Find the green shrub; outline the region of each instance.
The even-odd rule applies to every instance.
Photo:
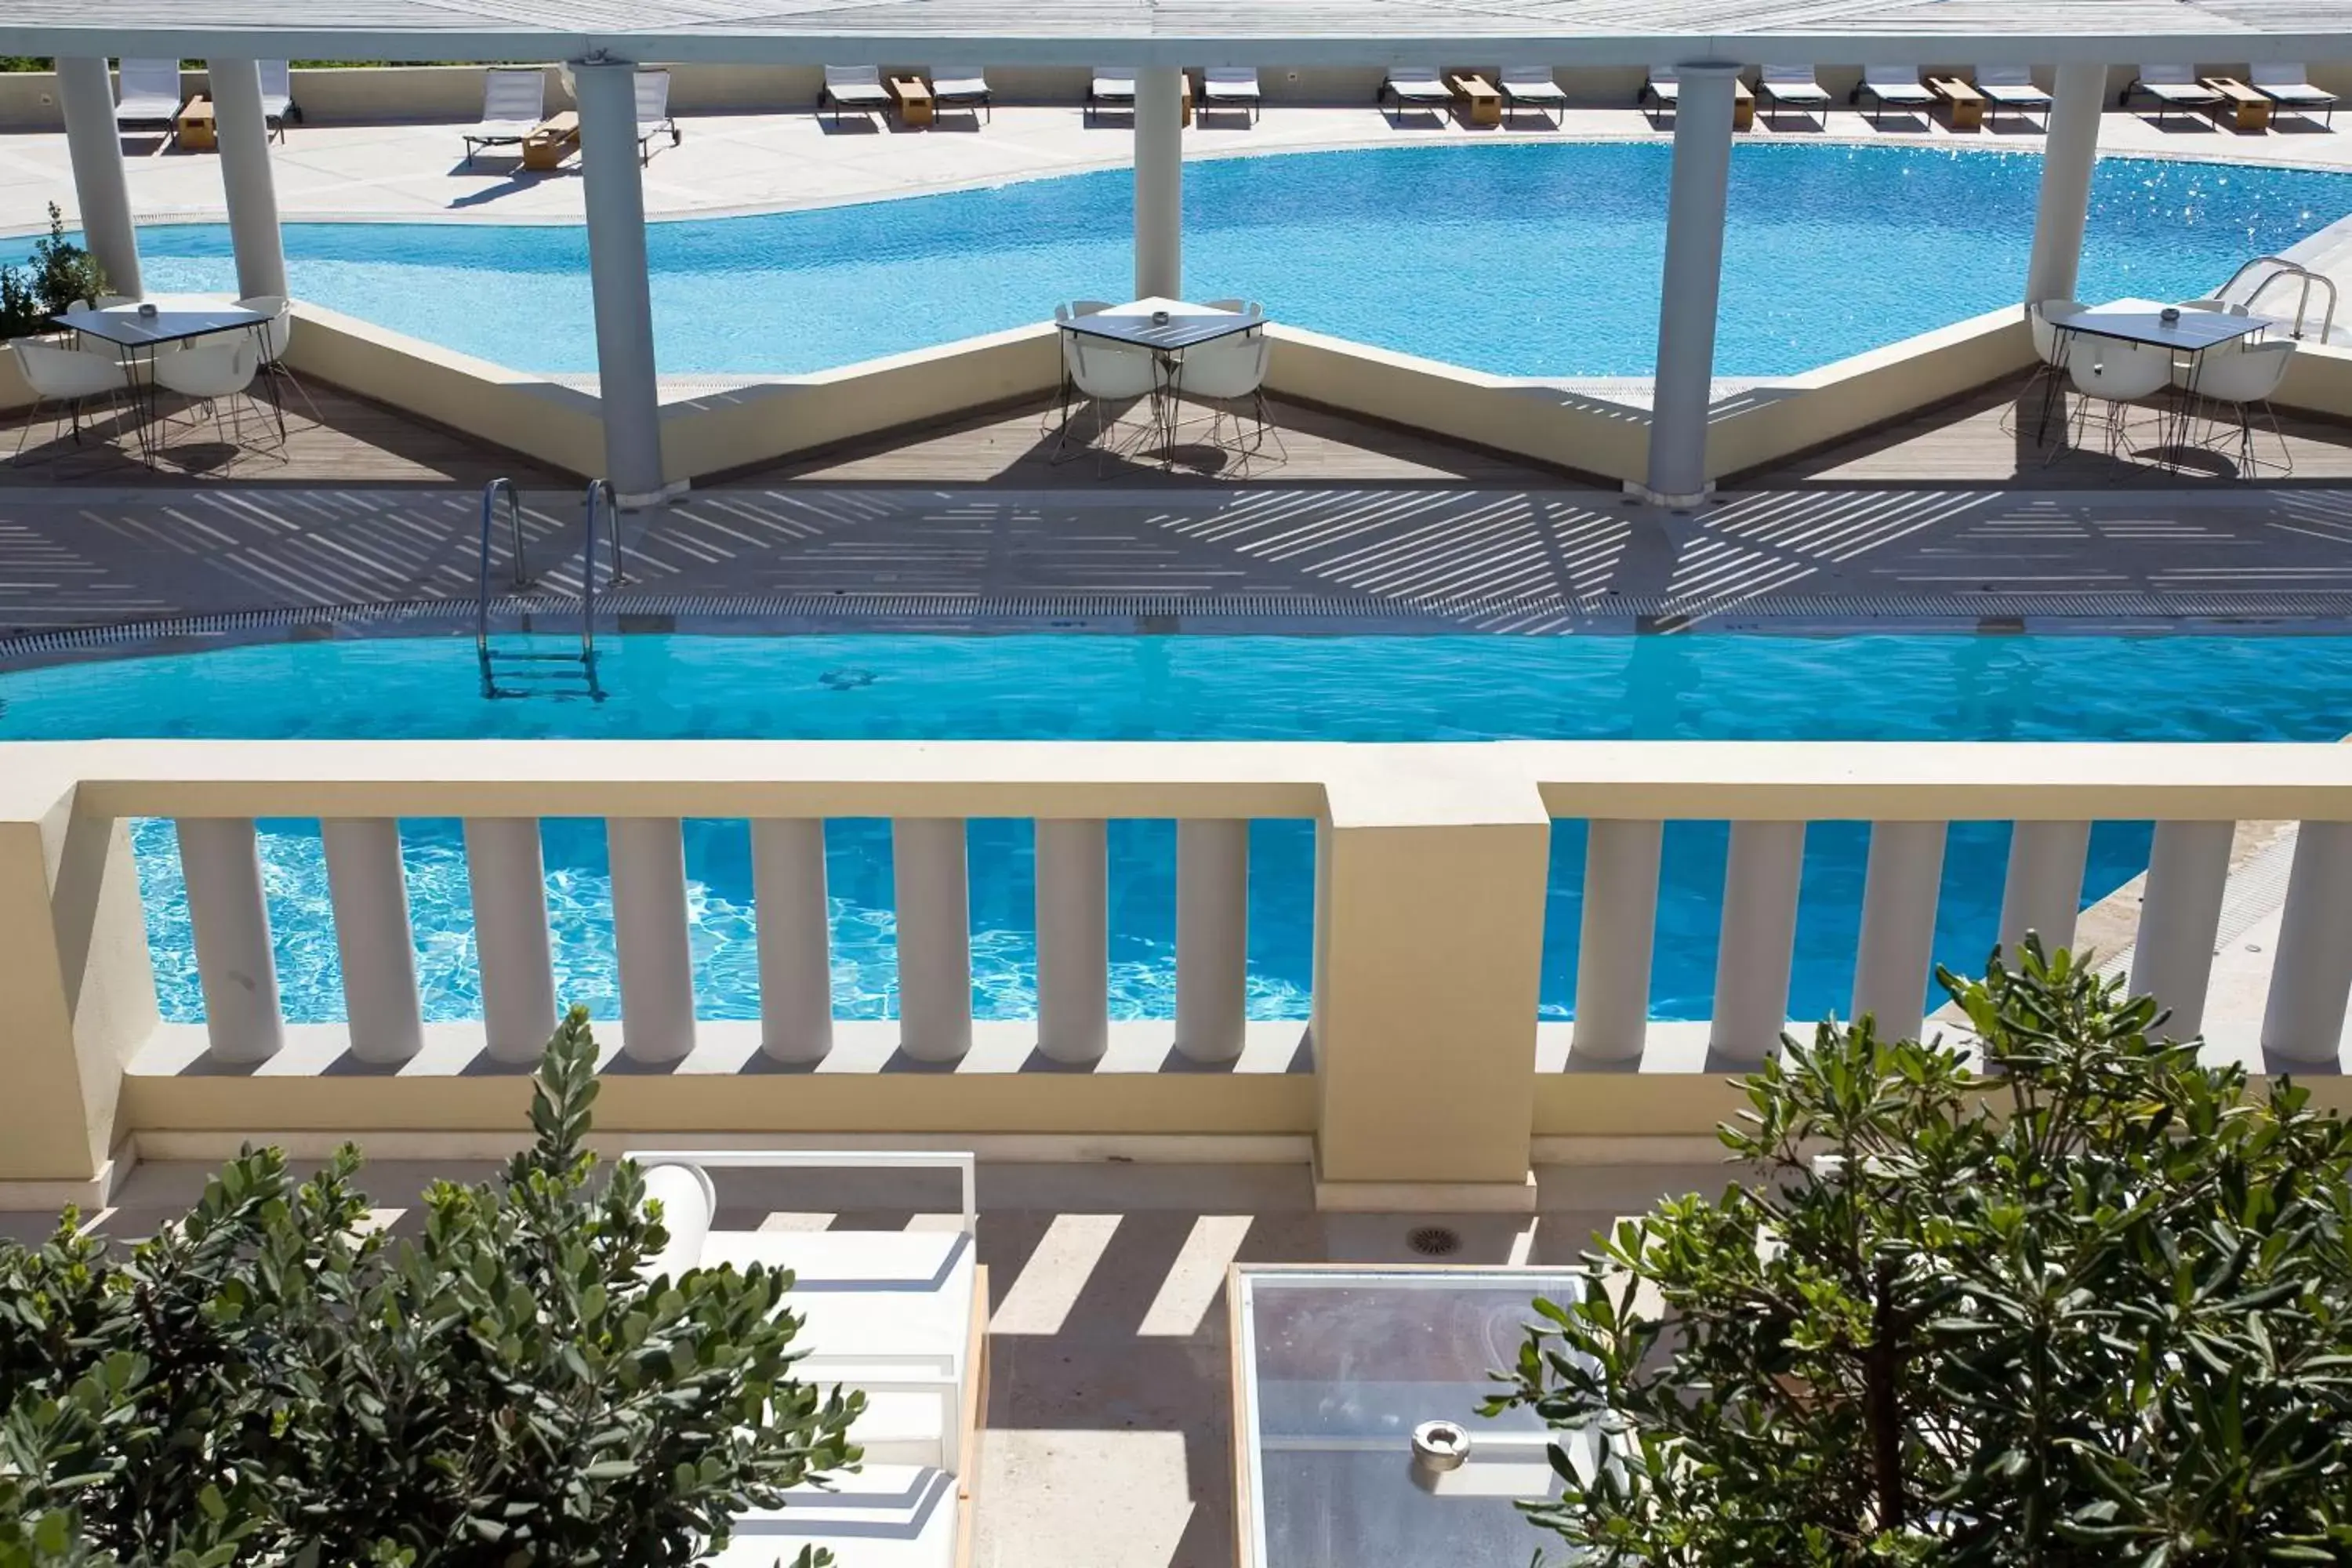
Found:
[[[51,318],[78,300],[93,300],[109,291],[106,278],[97,260],[83,248],[66,240],[60,208],[54,202],[48,205],[49,232],[35,243],[27,269],[0,266],[0,341],[52,331]]]
[[[2240,1069],[2201,1067],[2195,1046],[2161,1041],[2157,1007],[2029,939],[2021,966],[1966,985],[1938,972],[1984,1047],[1983,1077],[1953,1047],[1878,1039],[1869,1024],[1827,1025],[1746,1082],[1748,1110],[1722,1140],[1757,1174],[1712,1202],[1688,1195],[1621,1226],[1593,1261],[1598,1287],[1580,1307],[1547,1308],[1488,1411],[1531,1405],[1553,1428],[1563,1498],[1528,1506],[1533,1521],[1607,1565],[1938,1563],[2170,1568],[2352,1560],[2352,1123],[2314,1111],[2304,1089],[2275,1079],[2257,1096]],[[1567,1452],[1597,1437],[1616,1460],[1580,1479]]]
[[[595,1183],[586,1148],[597,1055],[583,1010],[574,1009],[550,1044],[534,1084],[534,1144],[488,1184],[436,1184],[425,1194],[423,1234],[398,1241],[370,1226],[352,1149],[298,1185],[278,1150],[247,1151],[221,1169],[191,1213],[118,1258],[65,1221],[45,1247],[0,1246],[0,1568],[252,1563],[647,1568],[692,1563],[725,1541],[731,1516],[858,1459],[845,1435],[863,1396],[819,1391],[792,1375],[801,1320],[783,1309],[791,1275],[757,1267],[646,1279],[640,1270],[667,1239],[629,1162]]]

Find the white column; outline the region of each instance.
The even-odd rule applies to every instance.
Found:
[[[1579,1058],[1598,1061],[1639,1060],[1645,1046],[1651,975],[1656,923],[1663,826],[1659,821],[1593,820],[1589,826],[1571,1052]]]
[[[822,819],[758,819],[751,827],[755,895],[762,1050],[772,1058],[791,1063],[823,1060],[832,1047],[833,1026],[829,944],[829,909]]]
[[[540,826],[536,818],[467,818],[463,825],[488,1053],[492,1061],[535,1064],[542,1054],[554,1027],[556,1008]]]
[[[2005,878],[1998,939],[2006,965],[2016,968],[2021,941],[2029,931],[2038,933],[2048,954],[2073,948],[2092,825],[2087,822],[2017,822]]]
[[[211,1053],[218,1061],[254,1063],[273,1057],[282,1046],[282,1025],[272,942],[254,823],[246,818],[182,818],[176,827]]]
[[[695,1007],[681,821],[677,818],[610,818],[606,824],[623,1019],[623,1050],[634,1060],[671,1063],[690,1054],[695,1045]]]
[[[1735,111],[1737,65],[1710,62],[1682,65],[1675,126],[1655,379],[1644,499],[1664,505],[1694,505],[1706,492],[1706,445]]]
[[[1175,1048],[1190,1060],[1210,1063],[1234,1060],[1243,1050],[1246,1026],[1247,978],[1247,900],[1249,823],[1245,820],[1185,819],[1178,826]]]
[[[1181,296],[1182,73],[1177,67],[1140,68],[1136,72],[1134,205],[1134,286],[1137,298]]]
[[[1851,1015],[1855,1019],[1871,1015],[1881,1039],[1918,1039],[1924,1024],[1926,990],[1930,971],[1947,835],[1945,823],[1884,821],[1872,824]]]
[[[2260,1039],[2264,1055],[2302,1061],[2337,1061],[2352,983],[2352,823],[2305,822],[2299,831]]]
[[[2044,146],[2036,222],[2025,287],[2024,303],[2074,297],[2106,90],[2107,68],[2105,65],[2067,65],[2057,68]]]
[[[253,58],[208,59],[211,93],[215,103],[218,151],[241,297],[285,296],[288,292],[278,213],[257,64]]]
[[[901,1048],[909,1058],[950,1063],[966,1055],[971,1040],[970,927],[965,824],[961,818],[899,818],[892,822]]]
[[[1805,823],[1749,821],[1732,824],[1727,865],[1709,1049],[1745,1060],[1762,1060],[1776,1046],[1788,1023],[1788,999],[1802,865]]]
[[[582,132],[582,167],[595,323],[606,469],[622,507],[653,506],[662,499],[664,482],[641,173],[636,135],[633,64],[574,64],[573,79]]]
[[[2173,1038],[2188,1040],[2200,1033],[2236,826],[2234,822],[2160,822],[2156,828],[2128,985],[2133,995],[2151,995],[2173,1016],[2166,1029]]]
[[[105,273],[109,289],[117,293],[135,297],[143,292],[109,64],[105,58],[61,58],[55,61],[80,223],[89,248]]]
[[[1081,1065],[1100,1058],[1108,1046],[1108,940],[1107,826],[1101,819],[1038,819],[1035,824],[1035,879],[1039,1048],[1053,1060]]]
[[[320,824],[352,1057],[364,1062],[396,1063],[415,1058],[422,1045],[422,1024],[410,915],[397,822],[390,818],[322,820]]]

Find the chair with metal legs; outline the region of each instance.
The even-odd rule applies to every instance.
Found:
[[[2109,456],[2118,455],[2130,437],[2130,410],[2168,391],[2174,375],[2172,350],[2159,345],[2078,334],[2066,355],[2066,373],[2078,395],[2075,447],[2088,435],[2094,403],[2106,405],[2101,420]]]
[[[1091,445],[1096,449],[1098,478],[1104,472],[1103,460],[1110,455],[1130,456],[1113,447],[1110,437],[1120,410],[1140,399],[1157,399],[1162,387],[1159,357],[1150,351],[1100,340],[1089,341],[1077,332],[1065,331],[1062,335],[1066,374],[1076,395],[1091,403],[1096,431]],[[1080,412],[1073,407],[1065,422],[1051,461],[1058,463],[1076,455],[1067,450]],[[1155,416],[1150,427],[1156,431],[1159,422]]]
[[[1286,461],[1286,450],[1270,416],[1265,389],[1272,342],[1261,331],[1202,344],[1186,352],[1172,391],[1181,403],[1195,403],[1211,412],[1211,442],[1246,462],[1257,457],[1271,438],[1276,462]],[[1234,424],[1230,441],[1223,435],[1227,417]]]
[[[289,301],[283,297],[263,295],[237,300],[238,306],[269,317],[267,327],[262,330],[263,339],[259,374],[268,384],[281,437],[285,435],[282,386],[289,387],[301,395],[315,425],[323,423],[315,403],[284,363],[293,325]]]
[[[2227,430],[2226,420],[2216,413],[2216,405],[2234,412],[2236,418],[2237,467],[2242,477],[2249,476],[2261,466],[2254,458],[2252,413],[2258,407],[2270,425],[2280,449],[2279,468],[2283,476],[2293,472],[2293,458],[2270,400],[2289,369],[2296,345],[2292,340],[2240,343],[2207,350],[2190,389],[2207,421],[2204,445],[2217,449]]]
[[[156,385],[191,399],[202,412],[191,424],[210,420],[234,446],[246,450],[244,407],[251,407],[267,427],[270,422],[250,391],[259,371],[261,348],[249,334],[239,333],[158,355],[152,370]]]
[[[70,432],[75,445],[80,445],[83,414],[92,403],[109,402],[127,390],[129,384],[123,367],[110,353],[100,354],[66,346],[21,339],[8,342],[24,380],[35,394],[36,403],[26,412],[26,422],[11,460],[12,466],[22,465],[30,434],[44,406],[58,408],[58,437]]]

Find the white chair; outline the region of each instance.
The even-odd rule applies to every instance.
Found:
[[[1261,93],[1257,69],[1251,67],[1204,67],[1202,70],[1203,108],[1238,106],[1246,111],[1252,124],[1255,122],[1261,108]]]
[[[1143,398],[1157,399],[1162,386],[1159,357],[1152,352],[1066,331],[1062,332],[1066,378],[1074,394],[1091,404],[1095,428],[1091,445],[1096,447],[1098,477],[1104,470],[1104,459],[1110,455],[1127,456],[1112,444],[1112,431],[1125,407]],[[1076,455],[1068,450],[1079,411],[1068,408],[1051,460],[1057,463]],[[1156,416],[1150,429],[1158,429]]]
[[[2142,65],[2138,77],[2124,89],[2118,106],[2127,104],[2133,92],[2140,92],[2157,100],[2158,123],[2175,110],[2210,109],[2221,102],[2221,94],[2194,79],[2193,68],[2187,65]]]
[[[682,142],[682,133],[669,110],[668,101],[671,79],[668,71],[639,69],[634,77],[635,126],[640,150],[641,163],[649,163],[651,142],[666,131],[674,147]]]
[[[1865,66],[1861,79],[1850,97],[1850,102],[1859,104],[1867,97],[1873,107],[1866,111],[1874,127],[1882,127],[1884,111],[1890,107],[1906,110],[1917,109],[1924,114],[1936,102],[1936,95],[1920,82],[1916,66]]]
[[[174,124],[183,103],[179,59],[121,59],[118,67],[120,84],[115,117],[119,127]]]
[[[541,68],[493,68],[484,72],[484,105],[477,125],[461,135],[467,148],[465,162],[470,166],[478,150],[498,146],[519,146],[531,135],[544,119],[545,73]]]
[[[1451,108],[1453,91],[1433,65],[1392,68],[1386,75],[1376,97],[1376,103],[1389,105],[1392,123],[1408,105],[1420,108],[1438,108],[1442,112]]]
[[[2166,392],[2173,383],[2173,355],[2168,347],[2076,333],[2067,349],[2065,371],[2078,395],[2076,446],[2088,432],[2094,402],[2106,405],[2103,420],[2107,452],[2115,456],[2129,438],[2131,407]]]
[[[92,404],[109,401],[126,391],[128,383],[122,364],[110,353],[106,354],[27,339],[16,339],[7,343],[22,376],[36,396],[11,461],[13,467],[23,463],[30,434],[45,405],[58,409],[52,443],[70,430],[75,446],[81,445],[82,414]]]
[[[2252,413],[2258,405],[2279,444],[2281,473],[2292,473],[2292,457],[2270,399],[2290,368],[2296,345],[2292,340],[2240,343],[2233,346],[2218,346],[2202,353],[2189,384],[2208,424],[2204,445],[2218,447],[2225,422],[2213,415],[2210,405],[2223,405],[2236,413],[2237,466],[2241,475],[2249,475],[2258,467],[2253,457]]]
[[[1211,439],[1213,446],[1227,447],[1246,459],[1258,454],[1270,435],[1275,441],[1278,461],[1287,458],[1268,414],[1265,387],[1272,343],[1261,331],[1197,345],[1183,353],[1172,389],[1180,400],[1202,405],[1212,412]],[[1236,428],[1230,444],[1222,438],[1224,420],[1230,414]],[[1245,413],[1254,426],[1245,436],[1241,426]]]
[[[936,107],[942,108],[957,106],[972,108],[992,121],[992,94],[982,68],[962,65],[933,67],[929,89]]]
[[[152,372],[157,386],[190,399],[196,405],[189,423],[189,428],[208,422],[234,446],[246,449],[245,410],[249,407],[266,426],[268,422],[250,391],[259,371],[262,348],[251,332],[241,332],[194,342],[176,352],[156,354]]]
[[[1549,110],[1554,115],[1553,125],[1563,123],[1568,102],[1567,94],[1559,84],[1549,65],[1504,64],[1498,71],[1498,89],[1503,95],[1507,109],[1514,110],[1522,106],[1533,107],[1540,116]]]
[[[2226,313],[2240,316],[2250,315],[2249,308],[2242,302],[2230,301],[2216,297],[2179,301],[2179,309]]]
[[[1076,317],[1099,313],[1112,308],[1112,301],[1095,300],[1076,300],[1065,304],[1057,304],[1055,308],[1055,318],[1057,321],[1065,321]]]
[[[293,102],[290,88],[290,62],[286,60],[264,60],[257,62],[266,129],[283,142],[288,121],[300,118],[300,111]]]
[[[2275,106],[2308,115],[2314,110],[2325,110],[2325,123],[2332,129],[2332,112],[2338,101],[2337,95],[2308,83],[2305,67],[2298,62],[2258,62],[2249,65],[2249,84],[2257,91],[2271,99]]]
[[[1811,65],[1766,65],[1762,66],[1758,90],[1769,120],[1774,119],[1784,106],[1817,118],[1820,128],[1826,129],[1827,115],[1832,100],[1830,93],[1820,86]]]
[[[2029,67],[2019,65],[1979,65],[1975,72],[1975,89],[1991,107],[1987,114],[1995,120],[2003,107],[2023,117],[2037,109],[2044,115],[2044,130],[2053,101],[2049,94],[2033,82]]]
[[[2050,300],[2030,303],[2026,308],[2031,338],[2038,365],[2011,409],[2002,416],[2004,430],[2015,435],[2017,411],[2033,404],[2038,389],[2040,405],[2036,437],[2038,442],[2045,434],[2063,383],[2063,362],[2070,336],[2061,331],[2058,324],[2066,317],[2088,308],[2074,300]]]
[[[821,116],[828,103],[832,106],[835,125],[839,126],[845,112],[856,112],[862,116],[878,112],[886,114],[895,101],[889,90],[880,82],[877,66],[828,67],[824,67],[824,83],[819,94],[818,111]]]
[[[1093,69],[1087,97],[1082,107],[1082,122],[1090,124],[1098,110],[1104,107],[1133,110],[1136,100],[1136,72],[1131,67],[1097,67]]]
[[[284,400],[279,385],[291,388],[302,396],[315,423],[323,423],[314,402],[283,362],[290,342],[293,322],[289,301],[279,296],[254,296],[236,300],[236,304],[270,318],[261,334],[259,375],[268,383],[281,436],[284,432]]]

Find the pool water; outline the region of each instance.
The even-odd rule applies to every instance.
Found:
[[[2352,646],[2336,637],[627,637],[601,645],[605,702],[479,698],[472,647],[459,637],[282,645],[0,673],[0,740],[100,738],[677,738],[1471,741],[1487,739],[2335,741],[2352,731]],[[758,1005],[748,826],[741,822],[690,822],[686,845],[698,1006],[706,1018],[754,1017]],[[1171,1016],[1174,828],[1166,822],[1120,822],[1109,829],[1114,1016]],[[1034,1016],[1034,888],[1028,823],[977,820],[970,826],[975,1014],[985,1018]],[[1307,822],[1265,821],[1252,827],[1250,1009],[1257,1018],[1305,1017],[1311,964],[1313,832]],[[836,1012],[844,1017],[889,1017],[897,1001],[887,823],[828,823]],[[1695,1019],[1709,1013],[1727,827],[1698,822],[1667,829],[1653,1002],[1655,1016]],[[341,983],[316,824],[264,824],[268,879],[287,1015],[299,1022],[341,1017]],[[1867,841],[1864,824],[1815,824],[1807,839],[1791,1000],[1799,1017],[1847,1006]],[[618,998],[602,824],[552,819],[544,825],[560,994],[611,1016]],[[478,1016],[467,885],[457,823],[402,825],[427,1017]],[[1937,958],[1959,968],[1980,964],[1995,933],[2009,827],[1963,823],[1951,829],[1937,928]],[[135,831],[164,1009],[178,1021],[202,1017],[173,831],[152,821]],[[1570,1016],[1581,896],[1584,826],[1564,822],[1554,837],[1541,1005],[1546,1017]],[[2086,904],[2145,867],[2147,824],[2101,824],[2093,837]]]
[[[1412,147],[1206,160],[1187,165],[1184,286],[1194,298],[1255,298],[1279,321],[1499,374],[1538,376],[1649,375],[1654,357],[1670,149],[1660,142]],[[889,201],[761,216],[656,223],[648,239],[658,366],[671,375],[808,372],[1036,322],[1071,297],[1126,298],[1131,272],[1131,178],[1115,170]],[[2021,296],[2042,161],[2033,154],[1910,148],[1742,143],[1734,156],[1716,371],[1726,377],[1790,374],[2015,302]],[[367,224],[290,224],[284,232],[291,289],[301,298],[507,366],[550,374],[595,370],[585,234],[579,226]],[[2078,294],[2186,299],[2212,291],[2247,258],[2280,250],[2352,210],[2352,175],[2167,160],[2105,159],[2097,165]],[[180,225],[142,232],[145,279],[157,291],[231,289],[235,272],[225,226]]]

